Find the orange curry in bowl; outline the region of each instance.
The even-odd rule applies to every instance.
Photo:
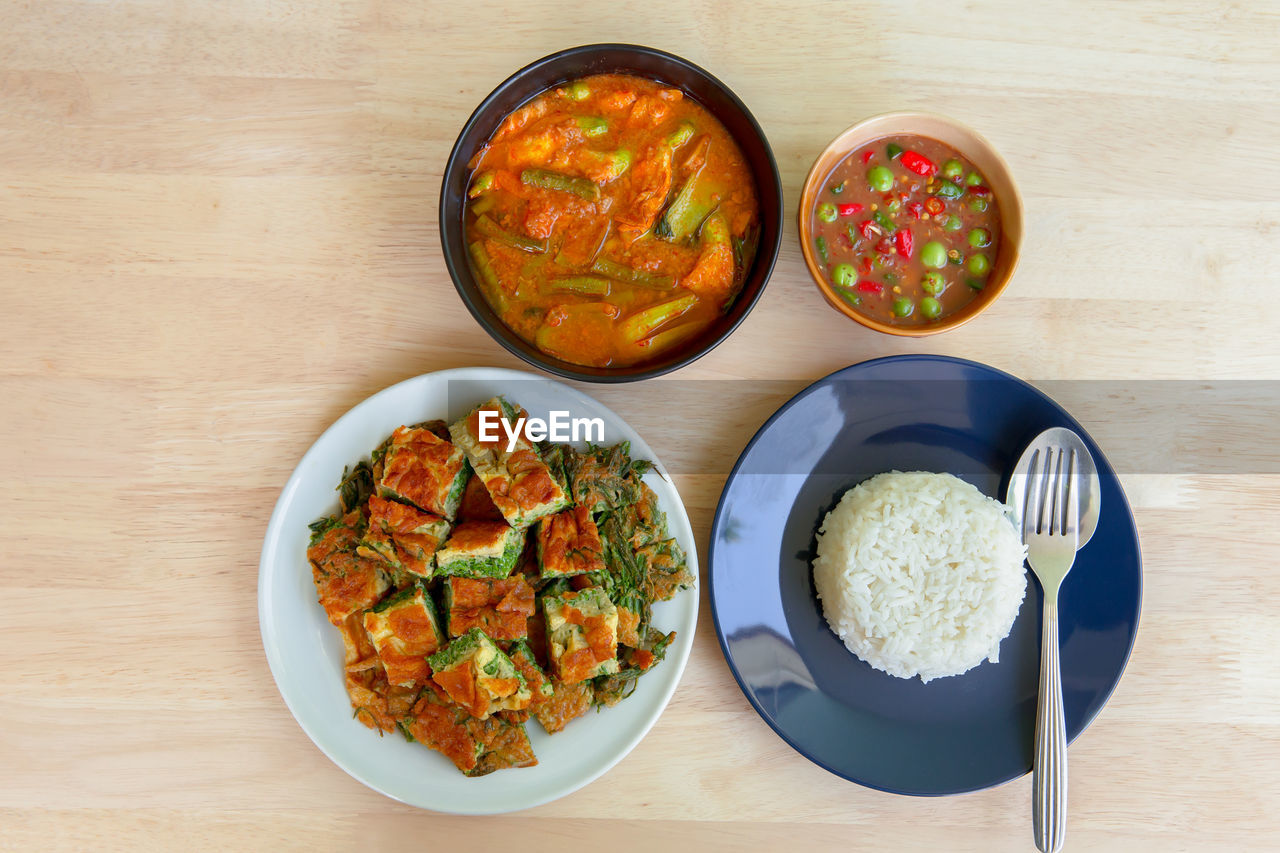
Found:
[[[575,364],[597,367],[624,367],[644,362],[693,341],[732,305],[750,268],[759,234],[759,211],[752,174],[744,156],[725,128],[710,113],[679,90],[649,79],[625,75],[597,75],[548,89],[509,115],[472,162],[465,215],[466,238],[475,277],[489,305],[513,331],[545,353]]]

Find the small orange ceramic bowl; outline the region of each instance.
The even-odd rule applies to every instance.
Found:
[[[975,131],[952,119],[936,114],[920,112],[894,112],[868,118],[843,131],[819,155],[809,172],[803,187],[798,216],[803,257],[808,270],[829,304],[846,316],[871,329],[893,335],[918,337],[934,334],[959,327],[979,314],[995,301],[1007,285],[1017,265],[1022,238],[1023,222],[1022,200],[1006,163],[991,144]],[[908,325],[872,317],[842,297],[831,282],[827,264],[817,254],[815,221],[818,196],[827,186],[829,178],[839,165],[856,151],[877,140],[903,136],[923,137],[952,149],[976,168],[998,209],[1000,217],[1000,237],[996,255],[983,279],[985,285],[966,304],[933,320]]]

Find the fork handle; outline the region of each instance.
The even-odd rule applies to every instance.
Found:
[[[1058,607],[1055,595],[1045,597],[1042,625],[1041,663],[1032,786],[1033,829],[1037,848],[1044,853],[1054,853],[1061,848],[1065,836],[1067,800],[1067,748],[1061,679],[1059,648]]]

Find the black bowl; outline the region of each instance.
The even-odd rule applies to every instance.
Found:
[[[441,190],[439,216],[442,247],[447,268],[464,303],[482,327],[504,347],[532,365],[562,377],[594,382],[628,382],[659,376],[689,364],[719,344],[742,322],[761,294],[775,265],[782,234],[782,190],[777,166],[764,132],[740,99],[720,81],[701,68],[677,56],[648,47],[622,44],[597,44],[571,48],[546,56],[517,71],[484,99],[462,128],[445,167]],[[488,305],[475,280],[464,241],[463,219],[469,172],[468,164],[508,114],[527,101],[551,87],[582,77],[601,73],[627,73],[657,80],[682,90],[710,112],[725,126],[742,150],[754,176],[760,208],[761,232],[757,253],[742,290],[729,311],[690,344],[652,360],[628,367],[594,368],[566,362],[542,352],[515,334]]]

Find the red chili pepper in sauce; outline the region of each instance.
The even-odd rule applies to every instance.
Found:
[[[912,151],[904,151],[901,157],[901,162],[904,167],[917,174],[923,176],[930,176],[936,174],[938,170],[937,165],[924,156]]]
[[[935,216],[943,212],[945,208],[944,204],[938,197],[930,197],[925,203],[925,210],[930,214]]]
[[[895,237],[895,244],[899,254],[906,258],[910,258],[913,250],[913,236],[910,230],[903,229],[896,232]]]
[[[875,231],[873,230],[875,227],[874,223],[870,220],[865,220],[857,225],[858,229],[864,239],[871,239],[874,235]]]
[[[861,293],[878,294],[882,293],[883,287],[880,283],[870,280],[863,279],[856,284],[856,290]]]
[[[837,205],[838,214],[843,217],[853,216],[864,211],[865,207],[859,203],[843,203]]]
[[[924,211],[925,206],[919,202],[909,202],[906,206],[906,208],[911,215],[916,219],[920,219]]]
[[[861,259],[861,265],[863,274],[868,275],[871,273],[873,265],[870,256],[863,256]]]
[[[878,241],[875,248],[879,254],[890,254],[894,247],[894,240],[888,236],[884,236]]]
[[[974,185],[967,188],[970,193],[977,196],[988,196],[991,192],[990,188],[980,185]]]
[[[874,150],[868,150],[861,155],[861,161],[863,165],[867,164],[872,158],[874,155]]]

